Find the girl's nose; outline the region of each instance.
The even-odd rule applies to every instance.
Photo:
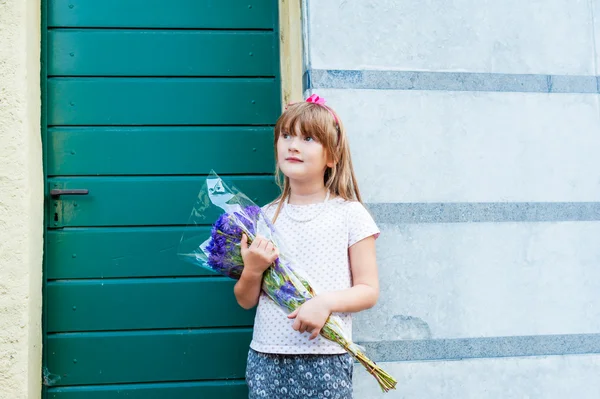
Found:
[[[298,138],[296,135],[295,137],[291,137],[288,148],[291,151],[297,151],[298,149]]]

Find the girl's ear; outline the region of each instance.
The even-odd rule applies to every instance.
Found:
[[[326,160],[327,158],[326,166],[331,169],[332,168],[336,165],[337,161],[336,160],[333,156],[329,155],[328,154]]]
[[[334,156],[333,158],[329,153],[329,151],[324,151],[325,158],[326,162],[326,166],[331,169],[335,164]]]

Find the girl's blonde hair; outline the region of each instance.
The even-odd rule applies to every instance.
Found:
[[[362,201],[351,159],[351,155],[345,129],[335,111],[325,105],[307,102],[300,102],[288,106],[277,121],[274,131],[274,138],[275,156],[278,160],[277,144],[282,132],[295,136],[299,132],[304,136],[311,136],[323,145],[327,158],[333,162],[333,166],[325,171],[324,180],[325,187],[335,196],[348,200]],[[283,204],[289,198],[290,192],[289,178],[282,175],[280,168],[276,164],[276,179],[282,193],[272,203],[278,203],[273,219],[273,223],[277,219]]]

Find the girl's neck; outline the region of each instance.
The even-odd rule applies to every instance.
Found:
[[[313,183],[296,182],[290,181],[290,188],[289,203],[295,205],[302,205],[322,202],[326,198],[327,190],[322,182],[311,182]]]

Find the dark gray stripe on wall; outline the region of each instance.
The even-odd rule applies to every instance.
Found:
[[[569,221],[600,221],[600,202],[554,202],[532,203],[511,203],[371,203],[365,204],[378,223],[390,223],[394,224],[407,223],[454,223],[477,222],[546,222]]]
[[[376,362],[388,362],[438,360],[457,360],[469,358],[485,358],[558,355],[591,354],[600,353],[600,334],[577,334],[573,335],[553,335],[475,338],[453,339],[418,340],[367,342],[360,342],[369,357]]]
[[[424,90],[457,91],[520,92],[559,93],[600,93],[600,76],[543,75],[521,74],[443,72],[345,70],[308,70],[304,76],[304,89],[369,89],[392,90]]]

